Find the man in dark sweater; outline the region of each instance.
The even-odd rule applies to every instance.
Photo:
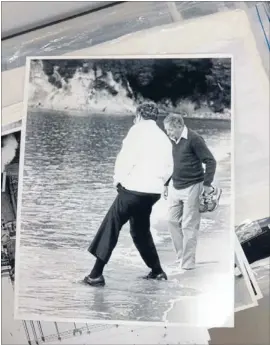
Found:
[[[169,212],[168,217],[169,228],[177,257],[177,260],[181,265],[183,269],[191,269],[195,268],[195,261],[197,240],[201,217],[200,210],[200,198],[203,192],[205,196],[214,195],[219,199],[220,193],[220,189],[214,188],[212,185],[216,169],[216,161],[206,144],[203,138],[194,131],[186,127],[182,116],[177,114],[171,114],[165,118],[164,123],[165,129],[173,144],[173,155],[174,165],[173,174],[166,184],[164,194],[166,199],[168,195]]]

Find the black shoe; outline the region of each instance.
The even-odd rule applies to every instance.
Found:
[[[84,283],[85,283],[91,286],[104,286],[105,284],[105,279],[104,279],[103,275],[100,276],[96,278],[91,278],[90,275],[89,275],[84,278]]]
[[[168,280],[166,273],[163,271],[160,273],[154,273],[152,270],[148,275],[144,276],[143,279],[147,279],[148,281],[148,279],[161,280]]]

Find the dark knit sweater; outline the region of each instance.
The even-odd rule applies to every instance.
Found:
[[[187,139],[181,138],[180,142],[178,143],[173,142],[173,153],[174,167],[172,176],[173,184],[176,189],[183,189],[195,184],[201,182],[206,186],[210,186],[213,181],[216,168],[216,161],[212,154],[208,148],[203,138],[193,130],[188,129],[188,134]],[[206,166],[204,170],[203,164]],[[168,180],[167,184],[170,182]]]

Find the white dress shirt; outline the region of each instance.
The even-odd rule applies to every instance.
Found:
[[[117,157],[115,165],[114,184],[121,183],[124,188],[134,191],[148,193],[163,193],[164,185],[172,174],[173,170],[172,144],[167,136],[158,126],[154,120],[141,120],[140,122],[132,126],[123,142],[122,148]]]
[[[182,138],[187,139],[188,139],[188,130],[186,126],[184,125],[183,131],[182,131],[181,135],[178,140],[173,140],[177,143],[175,144],[178,144]]]

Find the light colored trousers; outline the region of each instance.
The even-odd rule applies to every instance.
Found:
[[[203,183],[198,183],[187,188],[179,190],[175,189],[171,182],[168,192],[168,224],[172,239],[173,245],[177,256],[177,260],[182,260],[182,268],[187,269],[191,269],[195,268],[196,253],[197,241],[200,224],[201,215],[199,211],[199,197],[203,189]]]

